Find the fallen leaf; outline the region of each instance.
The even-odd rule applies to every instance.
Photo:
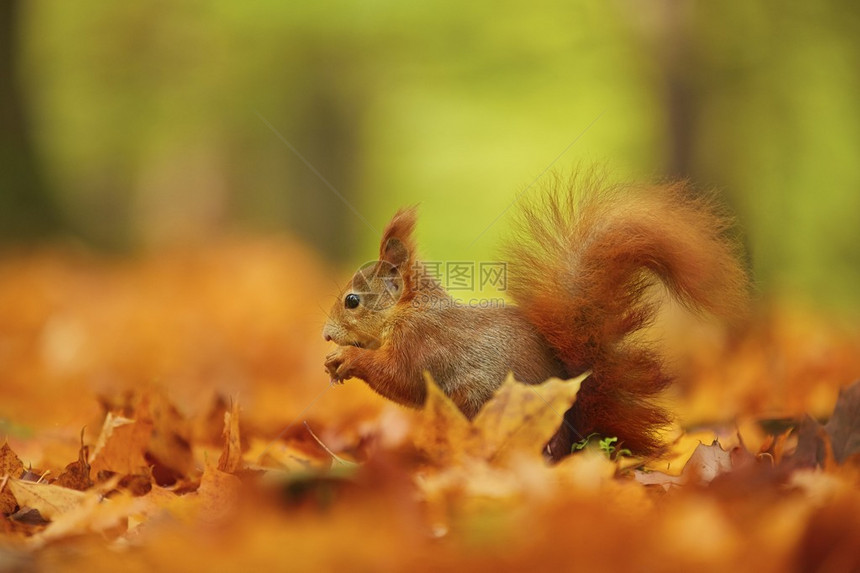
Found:
[[[795,431],[797,435],[797,445],[792,455],[784,457],[784,462],[795,468],[815,467],[822,464],[825,460],[826,450],[824,440],[829,437],[823,426],[807,414],[802,419]]]
[[[684,477],[671,475],[660,471],[654,471],[634,470],[633,474],[636,481],[644,486],[653,485],[660,486],[664,489],[668,490],[672,486],[682,486],[685,482]]]
[[[81,436],[81,443],[78,460],[67,465],[63,472],[52,483],[56,485],[82,491],[88,489],[93,485],[90,472],[90,465],[88,461],[89,455],[89,448],[83,444],[83,430]]]
[[[829,434],[834,456],[837,462],[841,463],[856,453],[860,452],[860,380],[845,388],[841,389],[832,415],[824,428]]]
[[[661,458],[647,460],[644,467],[650,471],[662,472],[674,476],[680,476],[685,466],[698,447],[703,443],[711,443],[718,438],[714,431],[706,430],[698,430],[687,432],[682,432],[669,444],[667,454]]]
[[[126,531],[129,516],[141,512],[145,505],[141,498],[136,498],[127,493],[122,493],[106,498],[94,490],[84,494],[77,504],[66,511],[56,516],[46,528],[31,539],[31,547],[38,548],[50,542],[92,532],[105,534],[109,532],[113,534],[108,537],[115,537]]]
[[[485,503],[500,503],[523,496],[545,496],[552,488],[551,470],[546,464],[540,451],[562,422],[563,414],[573,402],[583,376],[570,381],[553,379],[539,385],[531,386],[516,382],[511,375],[470,422],[428,376],[428,397],[415,428],[415,444],[435,463],[416,479],[435,531],[448,531],[453,509],[469,498],[471,510],[480,512]]]
[[[191,428],[187,421],[167,398],[163,389],[152,389],[145,394],[135,413],[136,418],[150,423],[152,428],[146,448],[147,459],[153,462],[153,473],[157,483],[161,485],[170,485],[194,472],[194,463],[190,442]]]
[[[730,451],[724,451],[717,440],[708,446],[702,444],[696,449],[684,468],[682,475],[686,482],[703,485],[708,483],[721,474],[732,470],[732,456]]]
[[[440,465],[460,463],[467,457],[499,462],[514,452],[528,452],[538,457],[543,446],[562,423],[564,413],[573,402],[584,375],[569,381],[551,379],[539,385],[525,385],[510,376],[470,422],[427,374],[427,398],[416,425],[415,444]]]
[[[415,425],[417,431],[414,440],[415,445],[429,455],[434,462],[441,466],[458,463],[462,461],[465,454],[465,449],[469,436],[476,431],[465,416],[443,391],[437,386],[428,373],[424,373],[427,387],[427,395],[425,403],[418,416],[418,421]]]
[[[570,380],[550,379],[538,385],[529,385],[517,382],[511,374],[471,422],[476,431],[472,433],[473,442],[470,446],[471,454],[490,460],[498,460],[513,452],[532,452],[536,456],[540,455],[541,449],[556,431],[563,420],[563,414],[573,403],[581,383],[588,374]]]
[[[17,478],[21,476],[24,468],[23,464],[16,454],[12,450],[8,443],[5,443],[0,450],[0,484],[7,477]],[[0,514],[10,514],[15,511],[17,504],[16,500],[11,491],[5,488],[0,488]]]
[[[24,466],[22,462],[7,443],[4,444],[0,450],[0,476],[20,477],[21,473],[23,472]]]
[[[189,494],[196,496],[199,504],[199,521],[211,525],[216,525],[226,522],[235,512],[239,502],[238,494],[241,484],[240,480],[236,476],[219,470],[216,465],[208,463],[207,464],[201,477],[200,486],[195,494]]]
[[[656,471],[642,471],[638,470],[633,473],[636,481],[644,485],[659,485],[667,489],[673,485],[684,485],[688,484],[705,485],[711,482],[718,476],[732,470],[732,452],[723,450],[718,441],[714,440],[709,446],[699,443],[678,477]]]
[[[10,478],[7,484],[20,506],[26,506],[36,510],[46,519],[52,519],[75,508],[85,499],[87,494],[83,492],[51,484],[40,483]]]
[[[102,471],[110,471],[121,475],[143,473],[149,465],[144,456],[151,431],[151,425],[146,423],[115,415],[109,412],[106,417],[100,434],[96,444],[90,456],[91,471],[97,475]]]

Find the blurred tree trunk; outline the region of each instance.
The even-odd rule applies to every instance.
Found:
[[[48,236],[57,233],[61,228],[61,221],[57,210],[43,182],[25,118],[25,109],[18,70],[18,30],[21,2],[17,0],[1,0],[0,5],[0,86],[0,175],[0,242],[19,242]]]
[[[648,44],[658,66],[656,88],[663,98],[667,147],[665,151],[664,174],[671,178],[685,179],[694,176],[694,162],[700,98],[695,86],[696,68],[703,63],[697,60],[696,46],[692,36],[692,11],[696,8],[683,0],[653,0],[639,6],[642,11],[632,20],[640,24],[640,36]]]
[[[294,127],[297,146],[308,162],[324,177],[325,181],[296,157],[290,157],[291,170],[288,191],[290,203],[293,207],[289,212],[287,224],[309,243],[317,246],[328,258],[336,260],[348,260],[355,256],[355,237],[368,231],[363,221],[352,212],[352,208],[361,209],[363,202],[360,195],[363,164],[362,136],[366,99],[360,82],[356,81],[356,70],[362,62],[352,53],[311,46],[306,54],[305,82]]]
[[[698,115],[697,103],[700,101],[691,84],[695,75],[691,73],[696,64],[694,47],[690,37],[691,20],[686,6],[679,6],[674,2],[669,2],[666,11],[666,27],[664,37],[663,70],[664,90],[668,123],[669,147],[665,170],[670,177],[682,179],[692,177],[695,136],[698,129],[697,121]]]

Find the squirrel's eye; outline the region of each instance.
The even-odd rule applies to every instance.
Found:
[[[354,293],[351,293],[346,295],[344,302],[345,307],[349,309],[353,309],[357,308],[360,302],[360,296]]]

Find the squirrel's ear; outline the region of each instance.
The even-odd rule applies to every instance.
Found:
[[[380,246],[380,260],[384,261],[399,269],[403,268],[409,264],[414,254],[414,246],[412,235],[416,221],[416,211],[415,207],[399,210],[388,224],[383,234]]]
[[[387,262],[393,266],[393,267],[400,268],[409,260],[409,252],[406,247],[400,239],[392,237],[388,239],[382,247],[381,260]]]

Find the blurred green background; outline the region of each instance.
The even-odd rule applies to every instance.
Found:
[[[128,3],[99,0],[4,0],[0,5],[0,169],[0,234],[7,245],[68,237],[100,249],[127,251],[190,242],[234,232],[287,232],[301,237],[331,260],[355,263],[374,257],[378,231],[398,206],[421,203],[419,238],[429,259],[491,259],[509,222],[503,211],[549,164],[564,171],[593,161],[604,164],[620,179],[690,178],[699,186],[720,189],[739,216],[761,291],[799,295],[823,305],[857,308],[860,298],[860,4],[843,0],[821,2],[585,1],[403,3],[399,2],[168,0]],[[352,213],[328,186],[342,194],[367,221]],[[288,146],[292,146],[328,183],[321,180]]]

